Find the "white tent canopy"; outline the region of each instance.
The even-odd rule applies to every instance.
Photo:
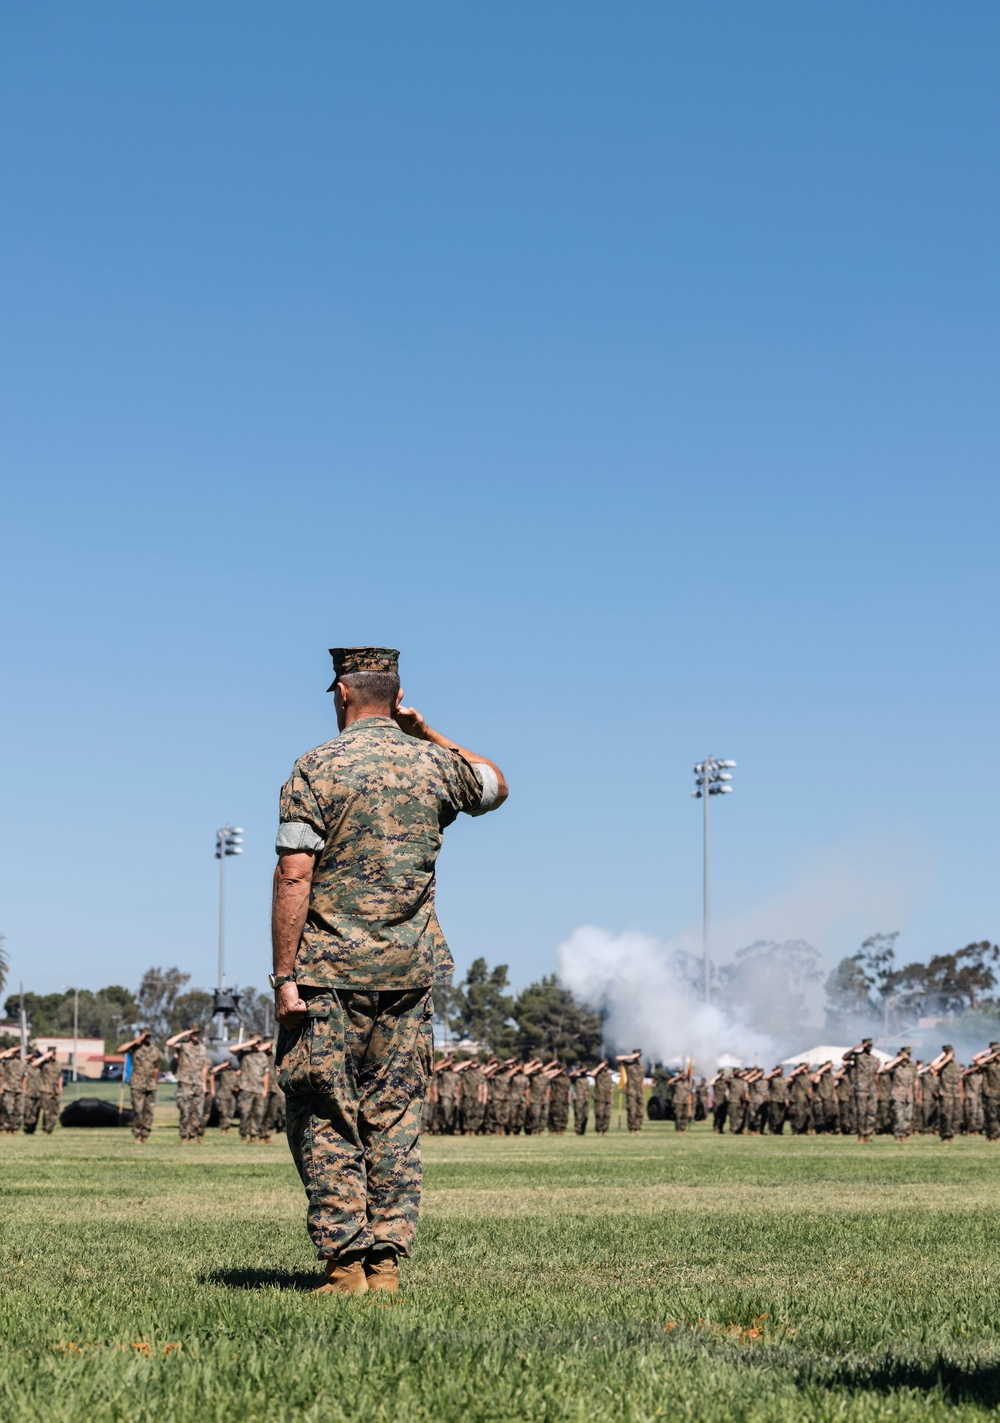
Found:
[[[802,1062],[808,1062],[813,1068],[828,1061],[832,1061],[835,1067],[841,1064],[844,1054],[854,1044],[841,1046],[822,1044],[802,1051],[783,1060],[782,1066],[795,1066]],[[873,1047],[872,1053],[882,1063],[891,1061],[891,1054]]]

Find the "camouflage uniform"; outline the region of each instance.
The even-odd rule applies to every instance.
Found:
[[[788,1117],[792,1132],[796,1135],[807,1134],[812,1123],[812,1084],[808,1073],[802,1071],[788,1080]]]
[[[460,1079],[452,1066],[441,1070],[436,1077],[438,1097],[439,1130],[450,1135],[455,1130],[457,1097]]]
[[[52,1134],[58,1118],[61,1087],[61,1069],[58,1062],[53,1057],[41,1064],[40,1075],[41,1086],[40,1103],[43,1129],[46,1134]]]
[[[920,1079],[921,1086],[922,1104],[921,1116],[922,1122],[922,1129],[924,1133],[937,1133],[939,1120],[938,1106],[939,1096],[939,1088],[937,1078],[933,1073],[925,1072]]]
[[[767,1119],[768,1109],[768,1083],[761,1075],[749,1084],[747,1111],[747,1124],[751,1134],[762,1134]]]
[[[524,1127],[529,1079],[523,1071],[518,1068],[510,1079],[510,1099],[509,1134],[518,1135]]]
[[[813,1102],[814,1125],[817,1132],[834,1133],[838,1131],[838,1102],[836,1086],[832,1071],[828,1069],[820,1075],[815,1087]]]
[[[626,1100],[628,1129],[631,1134],[641,1130],[645,1113],[645,1069],[642,1060],[625,1063],[626,1081]]]
[[[964,1079],[964,1110],[965,1114],[964,1127],[968,1134],[982,1134],[984,1122],[983,1101],[983,1078],[980,1071],[974,1069]]]
[[[203,1070],[208,1061],[207,1051],[203,1043],[186,1040],[176,1045],[177,1057],[177,1105],[179,1113],[179,1130],[181,1140],[197,1140],[203,1135],[203,1117],[204,1099]]]
[[[551,1133],[562,1134],[566,1131],[569,1117],[570,1080],[564,1071],[560,1071],[550,1080],[549,1089],[548,1128]]]
[[[512,1072],[508,1070],[497,1074],[494,1080],[494,1117],[496,1134],[508,1135],[511,1110],[511,1090]]]
[[[586,1132],[590,1111],[590,1088],[587,1075],[581,1072],[573,1079],[573,1103],[574,1125],[575,1134],[583,1136]]]
[[[709,1089],[704,1076],[699,1081],[695,1096],[695,1121],[702,1121],[707,1120],[709,1113]]]
[[[713,1131],[720,1134],[724,1134],[728,1113],[728,1102],[730,1083],[730,1079],[723,1076],[719,1076],[713,1086],[712,1093]]]
[[[675,1131],[681,1132],[685,1131],[689,1120],[690,1098],[690,1085],[686,1076],[682,1073],[672,1084],[671,1097],[674,1113],[674,1119]]]
[[[142,1042],[131,1051],[130,1089],[132,1114],[132,1132],[137,1141],[147,1141],[152,1128],[157,1089],[157,1079],[160,1062],[159,1052],[150,1042]]]
[[[388,716],[365,716],[351,722],[335,739],[299,758],[281,793],[277,850],[315,853],[309,910],[294,964],[299,991],[309,1007],[306,1023],[294,1029],[282,1026],[277,1046],[278,1080],[286,1095],[287,1135],[308,1198],[307,1225],[321,1258],[350,1260],[374,1252],[411,1255],[421,1191],[419,1135],[424,1094],[433,1056],[431,986],[454,967],[434,907],[436,860],[445,830],[462,811],[476,815],[492,808],[498,796],[492,769],[477,770],[460,752],[410,737]],[[382,649],[335,649],[336,676],[395,667],[395,654]]]
[[[862,1051],[854,1054],[855,1126],[858,1137],[869,1138],[874,1134],[876,1124],[877,1104],[876,1074],[878,1069],[878,1060],[871,1051]]]
[[[20,1130],[23,1110],[23,1083],[25,1064],[19,1055],[0,1062],[0,1131],[10,1134]]]
[[[993,1062],[987,1061],[981,1070],[983,1083],[982,1090],[983,1111],[987,1139],[993,1141],[1000,1140],[1000,1061]]]
[[[891,1098],[891,1089],[888,1075],[876,1073],[876,1085],[877,1104],[876,1117],[876,1130],[878,1134],[887,1134],[892,1131],[893,1117]]]
[[[269,1065],[268,1055],[254,1047],[241,1055],[240,1076],[240,1140],[258,1141],[263,1134],[263,1125],[266,1107],[265,1080]]]
[[[787,1091],[786,1080],[782,1070],[779,1075],[768,1078],[768,1123],[769,1131],[773,1134],[782,1134],[785,1120]]]
[[[961,1070],[955,1060],[950,1060],[940,1068],[938,1075],[938,1089],[939,1133],[942,1140],[950,1141],[960,1128],[962,1119],[962,1085]]]
[[[537,1135],[543,1133],[548,1119],[548,1081],[539,1073],[534,1073],[529,1079],[529,1099],[526,1110],[525,1135]]]
[[[733,1075],[727,1085],[728,1109],[728,1122],[730,1131],[736,1134],[742,1133],[744,1129],[749,1089],[744,1078]]]
[[[215,1074],[215,1097],[218,1114],[219,1131],[228,1132],[235,1114],[236,1104],[236,1093],[238,1089],[238,1069],[227,1062]]]
[[[842,1134],[853,1135],[855,1131],[856,1121],[856,1110],[853,1069],[848,1065],[844,1070],[837,1084],[837,1096],[839,1113],[840,1129]]]
[[[594,1106],[595,1132],[600,1135],[606,1134],[609,1128],[612,1113],[613,1083],[612,1074],[606,1066],[594,1076]]]
[[[486,1104],[480,1100],[481,1095],[479,1090],[485,1080],[481,1070],[476,1064],[465,1070],[461,1075],[462,1088],[461,1103],[462,1130],[465,1135],[477,1134],[482,1129],[485,1117]]]
[[[905,1058],[892,1070],[890,1095],[892,1108],[892,1126],[894,1136],[899,1140],[906,1138],[912,1132],[914,1109],[914,1085],[916,1078],[916,1067],[910,1058]]]
[[[262,1127],[262,1135],[266,1141],[276,1132],[285,1132],[286,1118],[284,1095],[278,1082],[273,1048],[268,1048],[264,1053],[268,1075],[268,1092],[265,1100]]]
[[[23,1104],[23,1129],[26,1134],[33,1134],[36,1129],[42,1103],[41,1067],[33,1060],[28,1059],[25,1066],[25,1082]]]

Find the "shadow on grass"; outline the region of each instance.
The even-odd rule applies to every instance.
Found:
[[[941,1358],[929,1363],[888,1359],[879,1364],[834,1369],[824,1380],[828,1385],[859,1393],[868,1392],[889,1393],[898,1389],[912,1389],[926,1392],[938,1389],[949,1404],[974,1403],[990,1408],[1000,1406],[1000,1362],[966,1366]]]
[[[311,1291],[322,1281],[322,1275],[316,1272],[273,1270],[230,1269],[213,1271],[201,1276],[200,1282],[232,1289],[255,1290],[272,1287],[297,1292]]]

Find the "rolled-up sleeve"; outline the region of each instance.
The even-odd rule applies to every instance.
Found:
[[[288,821],[280,823],[276,838],[275,847],[278,853],[301,851],[319,853],[325,845],[325,840],[310,825],[300,821]]]
[[[472,767],[481,788],[481,793],[478,806],[467,813],[476,816],[485,814],[492,810],[496,807],[499,796],[499,781],[496,773],[492,766],[481,762],[475,762]]]
[[[300,763],[296,763],[291,775],[282,788],[279,800],[279,827],[276,839],[277,852],[304,851],[318,853],[325,847],[327,832],[320,804],[307,775]]]

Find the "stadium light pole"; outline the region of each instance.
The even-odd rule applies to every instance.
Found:
[[[710,828],[709,805],[712,796],[731,793],[732,788],[728,783],[732,780],[731,769],[737,765],[734,760],[722,760],[710,755],[694,766],[696,790],[692,794],[693,798],[703,798],[703,944],[704,998],[706,1003],[711,1001],[710,956]]]
[[[226,858],[243,853],[243,827],[233,827],[227,824],[217,830],[215,854],[220,864],[219,898],[218,959],[218,992],[221,994],[225,987],[224,951],[225,943],[225,880],[224,875]],[[220,1012],[219,1037],[221,1040],[224,1030],[225,1014]]]

